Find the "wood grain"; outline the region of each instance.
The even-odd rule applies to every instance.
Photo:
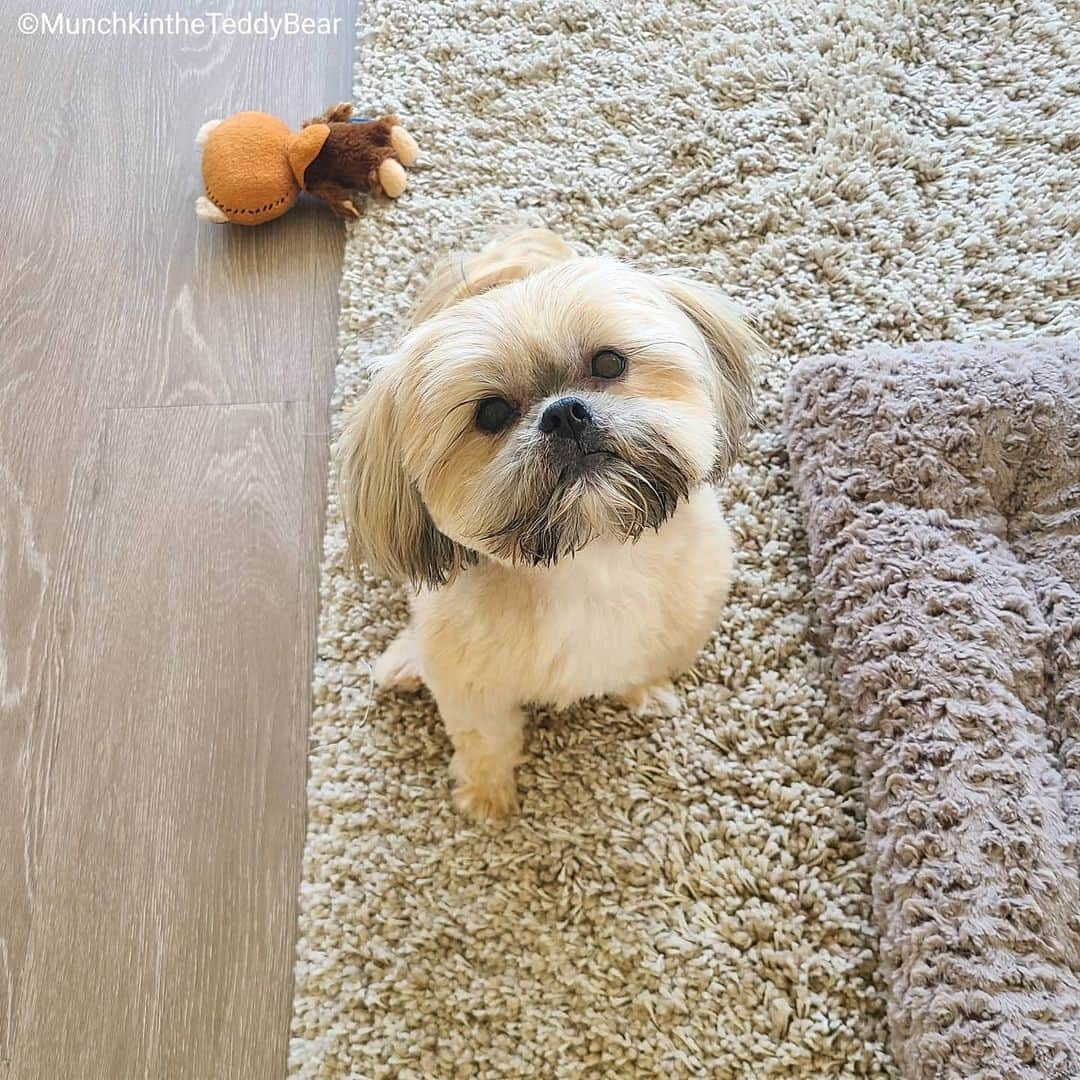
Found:
[[[333,368],[342,227],[320,208],[304,204],[276,223],[248,231],[197,223],[191,208],[200,188],[194,133],[203,120],[245,107],[262,107],[295,123],[348,95],[354,13],[348,0],[334,0],[322,12],[341,19],[340,32],[327,38],[19,36],[11,23],[0,37],[0,62],[14,103],[0,119],[7,152],[0,157],[4,257],[0,262],[0,760],[0,1073],[21,1078],[283,1076],[291,980],[293,922],[303,828],[304,747],[314,632],[328,397]],[[114,9],[98,0],[79,12],[102,15]],[[243,0],[214,7],[238,15],[249,8]]]
[[[288,1009],[289,985],[278,963],[290,950],[292,926],[291,880],[302,833],[294,772],[304,744],[292,694],[283,694],[279,672],[294,670],[300,657],[297,584],[305,445],[301,404],[119,410],[108,416],[82,578],[73,614],[78,629],[67,659],[67,687],[57,718],[62,736],[52,761],[47,827],[41,846],[16,1045],[17,1060],[31,1061],[40,1076],[267,1076],[282,1062],[284,1030],[271,1034],[250,1022],[252,1002],[270,1000],[279,1018]]]

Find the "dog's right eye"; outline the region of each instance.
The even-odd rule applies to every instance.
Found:
[[[478,429],[490,433],[496,433],[502,430],[515,420],[518,414],[514,406],[501,397],[489,397],[480,401],[477,408],[475,422]]]

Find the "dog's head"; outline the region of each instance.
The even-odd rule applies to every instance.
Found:
[[[750,357],[758,341],[723,295],[712,288],[673,276],[650,275],[607,258],[577,257],[549,233],[527,233],[492,246],[470,261],[436,275],[421,306],[422,317],[349,418],[341,446],[343,504],[353,552],[389,575],[418,584],[439,585],[482,556],[513,564],[544,565],[573,554],[599,536],[633,541],[645,530],[659,528],[692,489],[728,470],[747,426],[751,393]]]

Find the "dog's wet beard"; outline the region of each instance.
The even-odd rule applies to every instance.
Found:
[[[658,529],[674,512],[680,499],[686,498],[694,481],[692,467],[667,440],[652,430],[638,433],[632,443],[614,437],[608,441],[602,461],[594,467],[570,471],[555,465],[534,463],[520,470],[516,497],[511,500],[513,509],[507,521],[483,539],[493,555],[518,563],[547,566],[582,549],[592,540],[603,535],[633,542],[647,529]]]

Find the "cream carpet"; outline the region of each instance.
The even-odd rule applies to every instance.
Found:
[[[309,824],[302,889],[291,1068],[300,1077],[863,1077],[892,1075],[864,858],[863,804],[845,719],[830,706],[827,656],[815,645],[805,546],[779,429],[779,398],[792,357],[873,342],[1051,331],[1067,319],[1077,264],[1062,236],[1077,225],[1068,154],[1077,152],[1076,112],[1068,119],[1072,11],[1049,4],[857,3],[643,0],[613,6],[589,0],[382,0],[363,6],[355,96],[362,112],[399,109],[425,151],[400,204],[373,207],[349,230],[336,412],[361,392],[368,358],[391,343],[424,269],[438,251],[479,240],[492,225],[522,212],[560,231],[580,248],[609,251],[647,267],[686,266],[723,284],[753,313],[776,356],[762,368],[762,425],[724,491],[741,558],[728,615],[682,687],[684,710],[674,721],[638,722],[607,701],[536,719],[521,776],[523,816],[503,829],[470,826],[453,814],[448,797],[448,742],[427,696],[371,698],[369,664],[405,619],[404,593],[381,582],[349,578],[334,494],[330,493],[310,757]]]

